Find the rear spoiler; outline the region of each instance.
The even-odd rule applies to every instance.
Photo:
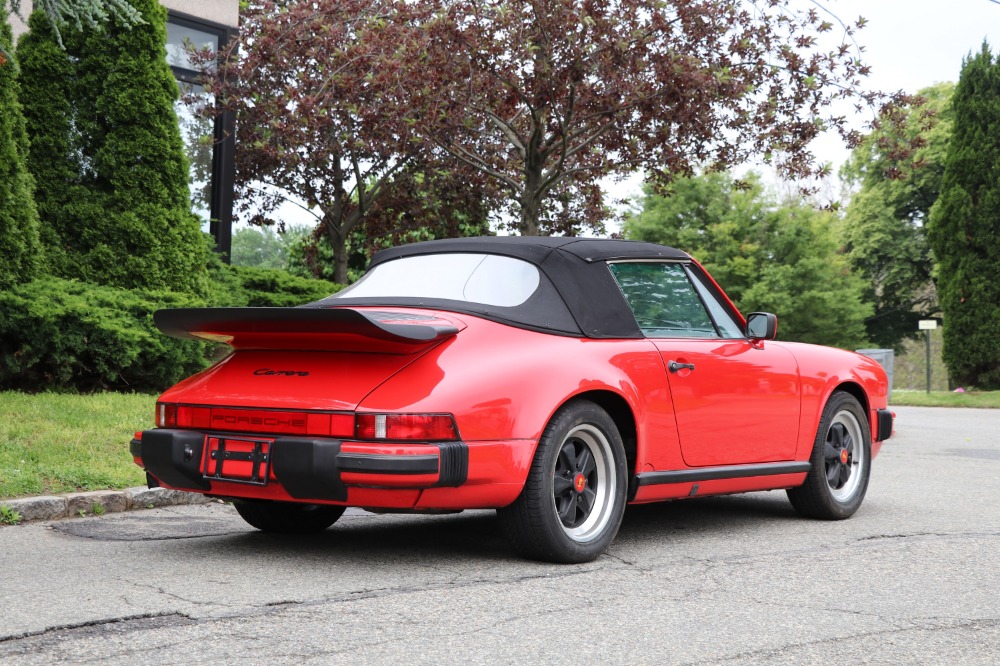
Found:
[[[364,309],[342,308],[233,307],[229,308],[183,308],[158,310],[153,314],[154,323],[163,333],[176,338],[222,342],[241,349],[306,349],[408,353],[434,342],[456,335],[465,326],[430,314],[403,313]]]

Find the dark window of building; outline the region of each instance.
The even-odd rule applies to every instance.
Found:
[[[176,109],[189,162],[192,208],[203,220],[203,228],[215,238],[217,250],[228,260],[231,250],[234,162],[233,114],[226,112],[213,119],[199,118],[185,102],[178,100]],[[209,95],[199,83],[199,73],[190,61],[188,44],[200,49],[207,47],[216,51],[230,41],[237,31],[233,28],[170,11],[167,26],[167,60],[177,80],[182,94]]]

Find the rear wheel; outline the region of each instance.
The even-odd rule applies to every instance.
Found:
[[[591,561],[605,551],[617,534],[624,511],[626,492],[626,460],[621,437],[614,423],[605,411],[589,401],[576,401],[561,408],[547,426],[540,440],[524,489],[514,504],[497,511],[500,522],[516,550],[526,557],[552,562],[575,563]]]
[[[342,506],[289,503],[266,501],[235,501],[234,506],[241,517],[250,525],[264,532],[291,534],[302,534],[319,532],[326,529],[339,519],[346,509]]]
[[[844,392],[835,392],[825,407],[815,441],[811,460],[811,468],[803,485],[786,491],[795,510],[803,516],[831,520],[845,519],[854,514],[864,499],[870,477],[870,429],[864,410],[854,397]]]

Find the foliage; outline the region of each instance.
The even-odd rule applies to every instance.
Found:
[[[290,274],[286,271],[259,267],[233,266],[231,269],[239,281],[243,292],[241,305],[255,307],[292,307],[324,298],[340,290],[345,286],[318,279],[311,279]]]
[[[235,266],[248,266],[279,269],[288,266],[288,247],[303,234],[298,229],[275,231],[273,227],[239,227],[232,232],[231,263]]]
[[[995,138],[1000,135],[1000,62],[985,42],[980,51],[965,60],[953,100],[954,127],[946,158],[940,196],[931,211],[928,236],[936,261],[938,295],[944,315],[944,359],[954,383],[984,389],[1000,389],[1000,182],[997,177],[1000,167],[1000,145]]]
[[[0,388],[35,391],[44,389],[88,391],[109,389],[143,391],[158,391],[201,369],[218,356],[218,348],[195,341],[174,339],[163,334],[153,325],[152,314],[160,308],[214,306],[290,307],[318,300],[338,291],[343,286],[324,281],[293,276],[283,270],[227,266],[218,261],[213,267],[212,301],[208,303],[196,297],[167,291],[131,290],[94,285],[47,276],[0,294],[0,309],[5,315],[0,321]]]
[[[237,126],[236,179],[237,214],[255,224],[275,223],[269,216],[284,202],[292,200],[314,215],[334,254],[334,280],[347,282],[348,237],[383,193],[392,176],[402,168],[416,151],[410,127],[403,123],[399,112],[401,100],[394,99],[400,68],[398,49],[400,22],[383,20],[408,4],[391,0],[334,0],[279,2],[272,0],[251,0],[242,7],[240,37],[223,50],[219,66],[213,53],[200,54],[209,76],[208,87],[221,107],[233,110]]]
[[[11,525],[15,525],[20,522],[22,517],[20,513],[7,506],[0,505],[0,524]]]
[[[778,203],[765,193],[754,176],[740,188],[728,174],[715,173],[702,176],[679,178],[671,185],[669,196],[654,195],[647,189],[640,212],[627,218],[623,231],[626,238],[662,243],[689,252],[703,263],[742,312],[765,311],[779,314],[779,338],[855,349],[865,341],[863,321],[871,309],[862,301],[863,283],[849,271],[846,258],[838,252],[834,215],[798,202]]]
[[[906,95],[887,96],[863,89],[862,81],[868,73],[854,40],[863,18],[833,34],[836,20],[816,3],[793,0],[675,0],[659,3],[632,0],[610,3],[579,2],[575,0],[426,0],[437,9],[416,34],[408,62],[418,70],[406,78],[413,125],[459,161],[499,182],[515,205],[518,230],[525,235],[557,231],[546,222],[546,210],[561,199],[576,202],[575,224],[590,225],[606,215],[594,183],[601,176],[644,169],[660,186],[703,165],[715,170],[740,163],[755,153],[774,163],[783,176],[813,175],[826,169],[814,163],[807,144],[825,129],[836,129],[851,144],[859,137],[835,111],[840,100],[852,100],[881,114],[874,122],[903,120],[895,104],[908,100]]]
[[[35,0],[32,5],[43,14],[56,37],[58,44],[62,45],[60,25],[67,24],[80,33],[85,29],[98,30],[107,21],[112,18],[127,26],[137,25],[144,22],[138,11],[126,0]],[[12,12],[21,17],[22,0],[1,0],[5,15]]]
[[[902,342],[918,335],[917,321],[933,316],[939,311],[936,292],[931,280],[932,258],[926,238],[927,220],[932,206],[939,196],[946,152],[952,132],[953,116],[951,105],[954,83],[942,83],[919,91],[925,101],[911,108],[908,129],[912,140],[919,140],[923,145],[907,158],[893,154],[884,132],[870,133],[855,150],[841,172],[842,178],[860,189],[852,197],[845,216],[844,236],[853,269],[869,283],[865,299],[875,305],[875,314],[865,322],[869,337],[878,347],[901,349]]]
[[[17,283],[31,279],[38,267],[38,215],[33,198],[34,182],[27,167],[28,142],[22,108],[18,100],[17,66],[14,61],[5,59],[0,53],[0,258],[0,289],[6,289]],[[0,21],[0,49],[11,49],[12,29],[5,21]]]
[[[466,169],[468,186],[503,193],[511,226],[526,234],[601,231],[608,213],[596,182],[601,176],[646,168],[660,184],[701,164],[724,166],[761,153],[788,176],[819,172],[805,146],[824,129],[836,129],[851,142],[857,138],[831,110],[835,100],[849,99],[879,110],[874,123],[901,120],[896,105],[907,98],[863,90],[862,81],[868,72],[853,41],[862,20],[844,28],[839,39],[814,4],[799,0],[677,0],[667,3],[581,3],[574,0],[380,0],[374,3],[357,0],[250,0],[244,4],[240,39],[223,51],[223,64],[212,73],[214,54],[201,54],[213,94],[237,116],[237,187],[241,216],[265,224],[280,203],[291,199],[316,216],[333,255],[335,281],[347,280],[351,235],[387,193],[400,171],[414,164],[423,173],[444,154]]]
[[[362,276],[373,254],[380,249],[411,243],[442,238],[491,235],[490,220],[491,212],[499,205],[496,193],[461,169],[451,170],[442,164],[434,165],[422,161],[414,162],[393,177],[386,190],[348,239],[347,270],[348,282],[353,282]],[[295,238],[289,245],[289,271],[299,275],[332,279],[335,267],[332,249],[320,232]]]
[[[111,20],[102,31],[85,34],[66,28],[63,32],[67,52],[56,47],[56,37],[39,11],[30,20],[31,31],[19,44],[26,117],[32,144],[29,166],[35,176],[50,270],[61,277],[129,288],[149,288],[204,293],[209,245],[190,209],[187,166],[173,104],[178,88],[164,55],[166,11],[154,0],[131,0],[146,22],[129,28]]]
[[[51,389],[84,391],[102,389],[140,390],[162,390],[206,365],[205,345],[199,342],[169,338],[158,331],[152,323],[152,312],[163,307],[190,307],[202,304],[189,296],[167,291],[141,291],[99,286],[52,277],[44,277],[0,294],[0,309],[5,315],[0,321],[0,387],[5,389],[34,390]]]
[[[84,395],[48,392],[34,394],[0,391],[0,440],[5,444],[0,449],[0,498],[72,492],[86,490],[119,489],[144,485],[144,474],[127,453],[128,441],[132,433],[153,427],[155,395],[150,394],[102,392]]]

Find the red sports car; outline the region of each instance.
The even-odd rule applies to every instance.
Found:
[[[234,349],[224,360],[168,389],[157,402],[156,428],[135,434],[130,452],[153,484],[230,499],[246,522],[266,532],[306,532],[327,529],[350,506],[413,512],[493,508],[516,550],[528,557],[559,562],[588,562],[603,553],[617,534],[626,504],[783,488],[799,514],[841,520],[856,512],[866,492],[872,460],[893,429],[885,373],[875,361],[848,351],[776,340],[776,315],[756,312],[744,317],[706,271],[686,253],[654,244],[602,239],[498,237],[430,241],[378,252],[362,280],[329,298],[297,308],[218,308],[162,310],[156,313],[157,326],[171,336],[225,342]]]

